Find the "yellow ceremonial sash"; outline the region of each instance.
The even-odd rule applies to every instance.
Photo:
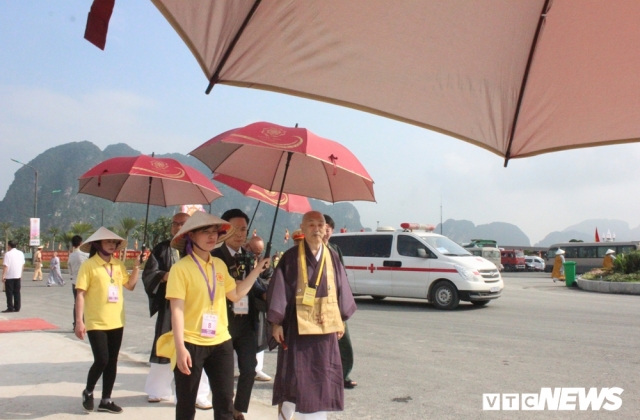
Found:
[[[323,334],[338,332],[344,332],[344,325],[342,321],[338,303],[332,259],[329,249],[323,244],[321,262],[315,273],[316,277],[315,288],[309,287],[304,240],[299,244],[298,273],[296,299],[296,310],[298,325],[298,333],[302,335]],[[327,266],[327,283],[328,297],[315,298],[315,292],[320,283],[324,266]]]

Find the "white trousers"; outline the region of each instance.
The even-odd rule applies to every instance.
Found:
[[[263,370],[264,364],[264,351],[261,351],[256,354],[257,363],[256,368],[256,372],[260,372]]]
[[[174,375],[171,369],[171,364],[164,364],[150,363],[150,367],[145,386],[145,393],[151,396],[166,399],[171,399],[174,395],[173,387]],[[208,378],[203,369],[198,391],[198,399],[204,398],[207,399],[210,392],[210,387]]]
[[[288,402],[284,402],[282,406],[282,413],[278,418],[278,420],[323,420],[327,420],[327,412],[322,411],[324,412],[306,413],[306,414],[295,412],[295,404]],[[282,415],[285,415],[283,419]]]

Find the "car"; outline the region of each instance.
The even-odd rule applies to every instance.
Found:
[[[526,256],[525,259],[525,263],[527,267],[527,271],[545,271],[545,266],[546,266],[545,262],[541,257],[533,256]]]
[[[344,257],[344,263],[350,285],[354,295],[369,295],[376,299],[392,297],[425,299],[439,309],[449,310],[457,307],[460,301],[468,301],[477,306],[483,306],[501,296],[504,285],[500,272],[493,263],[481,257],[473,255],[450,239],[432,232],[434,226],[412,223],[403,223],[400,230],[382,227],[373,232],[354,232],[335,234],[329,240],[340,247]]]

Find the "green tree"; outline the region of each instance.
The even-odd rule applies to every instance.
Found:
[[[26,226],[22,226],[14,230],[12,234],[12,238],[16,243],[17,248],[23,251],[27,251],[29,248],[30,232],[30,228]]]
[[[55,227],[50,227],[48,230],[48,234],[50,235],[52,243],[52,245],[51,249],[54,250],[55,250],[55,243],[58,238],[59,234],[60,236],[61,231],[60,229],[54,226]]]
[[[147,237],[148,247],[152,248],[159,243],[166,240],[171,239],[171,226],[172,218],[170,217],[161,216],[147,226]],[[142,233],[139,234],[142,236]]]
[[[59,236],[60,241],[65,244],[65,248],[69,251],[71,250],[72,245],[71,243],[72,239],[75,235],[75,233],[71,231],[67,231],[69,232],[64,233]]]
[[[12,224],[9,222],[1,222],[0,225],[0,233],[1,231],[3,238],[4,236],[4,241],[5,251],[6,249],[6,245],[9,239],[9,235],[11,234],[12,228]]]
[[[137,219],[130,217],[123,217],[119,222],[119,231],[122,235],[128,242],[130,233],[141,223]]]
[[[78,235],[85,239],[92,233],[94,232],[94,229],[92,224],[85,222],[79,222],[72,224],[70,228],[70,232],[74,235]]]

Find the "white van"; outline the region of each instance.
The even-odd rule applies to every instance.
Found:
[[[339,246],[343,253],[345,266],[350,284],[354,295],[370,295],[375,299],[382,299],[386,297],[397,297],[426,299],[439,309],[455,309],[461,300],[480,306],[486,305],[489,301],[500,297],[504,284],[500,274],[495,265],[482,257],[474,256],[457,244],[446,237],[433,233],[429,230],[418,230],[422,225],[402,223],[403,230],[381,229],[375,232],[365,232],[334,234],[329,241]]]

